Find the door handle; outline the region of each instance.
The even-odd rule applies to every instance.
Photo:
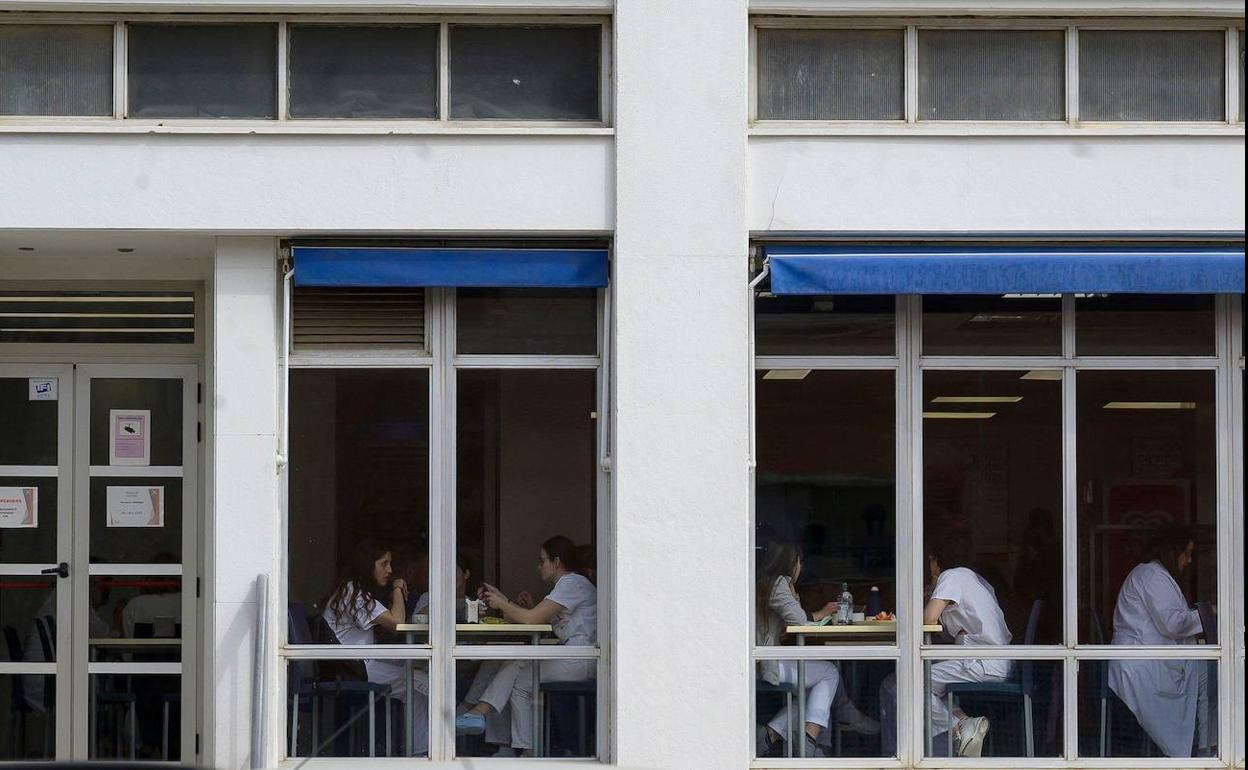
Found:
[[[41,574],[48,575],[56,574],[61,578],[67,578],[69,575],[69,565],[65,562],[61,562],[58,566],[46,568],[41,570]]]

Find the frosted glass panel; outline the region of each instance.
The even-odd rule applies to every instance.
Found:
[[[1056,121],[1064,119],[1065,44],[1063,31],[919,30],[919,116],[921,120],[995,120]]]
[[[904,33],[900,30],[833,30],[759,29],[758,37],[758,118],[763,119],[788,120],[899,120],[904,118]]]
[[[277,40],[275,24],[226,25],[220,24],[181,25],[129,25],[127,60],[129,116],[161,118],[274,118],[276,112]]]
[[[450,27],[450,110],[452,119],[598,120],[600,116],[599,99],[601,28],[591,25],[568,27],[495,27],[458,25]]]
[[[299,25],[290,27],[290,116],[295,118],[437,118],[437,92],[438,28],[433,26],[398,27]]]
[[[0,115],[47,116],[102,116],[112,114],[112,27],[107,25],[16,25],[0,25]]]
[[[1225,98],[1224,33],[1220,31],[1145,31],[1080,31],[1079,36],[1080,118],[1089,121],[1219,121],[1223,119]]]

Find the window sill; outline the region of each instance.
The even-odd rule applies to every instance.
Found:
[[[887,136],[928,137],[983,136],[997,137],[1094,136],[1140,137],[1144,136],[1221,137],[1245,137],[1245,123],[1096,123],[1073,125],[1064,123],[964,122],[934,122],[910,124],[899,122],[764,121],[754,123],[749,129],[749,137],[824,136]]]
[[[426,135],[475,136],[614,136],[614,128],[598,124],[561,124],[538,122],[505,123],[501,122],[476,123],[425,121],[265,121],[245,120],[196,121],[152,121],[101,119],[44,120],[21,118],[0,118],[0,134],[178,134],[201,135]]]

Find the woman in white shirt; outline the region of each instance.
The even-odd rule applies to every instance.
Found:
[[[791,543],[777,541],[771,543],[762,554],[756,570],[756,645],[761,646],[776,646],[787,626],[817,622],[837,612],[837,603],[829,602],[808,616],[795,593],[795,585],[801,573],[801,557],[799,549]],[[836,706],[838,723],[845,729],[865,734],[879,734],[879,724],[859,712],[847,695],[837,665],[829,661],[808,660],[804,665],[806,704],[804,724],[807,757],[819,757],[825,755],[819,739],[826,737],[833,706]],[[783,742],[790,716],[787,708],[783,708],[758,732],[757,751],[759,757],[785,756]],[[794,686],[798,683],[798,667],[795,661],[760,661],[760,679],[772,685],[784,684]]]
[[[1109,664],[1108,685],[1131,711],[1152,740],[1167,757],[1191,757],[1194,743],[1202,750],[1211,748],[1207,698],[1207,665],[1204,661],[1151,659],[1112,660]],[[1198,612],[1189,606],[1177,580],[1190,564],[1195,545],[1191,533],[1179,527],[1165,527],[1150,539],[1147,559],[1128,574],[1119,593],[1114,613],[1112,645],[1174,645],[1195,643],[1202,626]]]
[[[561,644],[593,647],[596,643],[597,625],[596,588],[578,569],[575,545],[565,536],[555,536],[544,542],[540,549],[538,571],[543,582],[553,585],[552,591],[533,608],[510,600],[496,587],[483,583],[480,598],[510,622],[522,624],[551,624]],[[484,731],[486,743],[508,745],[523,756],[532,755],[535,743],[532,702],[534,695],[531,661],[487,661],[482,664],[458,712],[456,730],[469,735]],[[595,660],[591,659],[541,660],[539,675],[541,681],[585,681],[596,677]],[[510,710],[509,724],[503,713],[508,706]]]
[[[323,613],[325,621],[340,645],[371,645],[377,643],[375,631],[379,628],[391,632],[406,619],[407,584],[403,578],[392,578],[392,554],[387,548],[366,541],[357,547]],[[389,687],[388,696],[406,702],[407,698],[406,669],[400,662],[383,660],[365,660],[367,681]],[[426,672],[417,670],[412,673],[416,696],[413,700],[414,726],[413,754],[419,755],[427,751],[427,706],[428,680]],[[373,597],[371,590],[389,588],[391,600],[389,608]]]

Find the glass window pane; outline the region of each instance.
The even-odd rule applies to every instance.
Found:
[[[540,661],[514,660],[456,661],[456,700],[467,713],[456,719],[456,757],[496,756],[577,757],[596,757],[597,660],[591,659],[554,659]]]
[[[1079,572],[1079,643],[1086,644],[1120,643],[1143,634],[1157,643],[1176,643],[1192,635],[1197,618],[1192,602],[1217,602],[1217,490],[1215,383],[1214,372],[1083,371],[1077,377],[1078,552],[1081,560]],[[1155,594],[1151,603],[1167,600],[1188,625],[1140,631],[1122,627],[1117,612],[1138,606],[1140,588]]]
[[[48,25],[0,24],[0,115],[45,116],[104,116],[112,114],[113,68],[113,28],[107,25]]]
[[[128,88],[128,117],[136,118],[275,118],[276,113],[277,42],[275,24],[226,25],[222,24],[129,24],[128,29],[127,68]]]
[[[930,582],[929,596],[953,602],[941,615],[941,625],[964,631],[965,644],[1059,644],[1062,640],[1062,578],[1061,513],[1063,509],[1061,381],[1029,379],[1024,371],[983,372],[924,371],[923,376],[923,483],[925,568]]]
[[[58,480],[54,477],[0,477],[0,505],[7,511],[0,526],[0,563],[41,563],[52,564],[58,561],[56,547],[58,504]]]
[[[1063,31],[949,30],[919,30],[919,116],[921,120],[989,120],[1056,121],[1065,118],[1065,44]]]
[[[152,574],[143,576],[129,575],[91,575],[89,592],[91,607],[88,617],[88,634],[92,660],[177,661],[181,659],[179,641],[182,637],[182,579],[180,575]],[[172,564],[168,559],[160,559],[155,564]],[[167,646],[152,640],[171,640]]]
[[[292,644],[323,643],[361,645],[427,641],[427,631],[394,634],[395,621],[414,622],[417,615],[428,615],[429,417],[429,376],[427,370],[299,369],[290,373],[290,460],[288,546],[288,638]]]
[[[832,371],[774,370],[756,375],[758,469],[756,475],[756,645],[795,644],[798,639],[788,628],[816,623],[836,611],[845,588],[851,593],[852,611],[865,613],[854,627],[832,622],[808,633],[805,643],[896,643],[895,622],[865,623],[867,608],[890,613],[896,610],[895,537],[895,389],[892,371]]]
[[[450,118],[458,119],[599,120],[599,107],[601,28],[594,25],[558,27],[451,25],[450,33]]]
[[[1084,660],[1079,662],[1079,752],[1081,757],[1151,757],[1211,757],[1217,755],[1218,731],[1217,662],[1212,660],[1150,659]]]
[[[928,735],[925,756],[1010,757],[1059,757],[1063,755],[1063,662],[1045,660],[958,659],[924,662],[924,678],[927,697],[925,712]]]
[[[1121,294],[1080,296],[1076,298],[1076,350],[1079,355],[1199,355],[1211,356],[1215,354],[1215,308],[1213,295],[1136,295]]]
[[[480,575],[472,575],[449,597],[458,607],[483,581],[522,605],[527,596],[535,606],[547,597],[566,609],[535,629],[510,629],[507,625],[527,622],[516,607],[485,606],[482,613],[508,622],[472,624],[472,610],[467,611],[469,626],[457,630],[457,644],[486,644],[497,641],[532,643],[553,637],[563,644],[590,646],[597,645],[597,596],[593,558],[596,548],[596,373],[591,370],[462,370],[458,373],[456,450],[457,490],[457,545],[472,565],[481,565]]]
[[[23,377],[0,377],[0,411],[5,423],[5,440],[0,442],[0,465],[26,465],[55,466],[58,462],[58,401],[31,400],[31,379]]]
[[[893,296],[760,296],[755,299],[755,349],[757,355],[893,355],[895,351],[895,306]]]
[[[51,662],[56,660],[55,628],[56,614],[56,577],[37,575],[8,575],[0,572],[0,630],[4,634],[0,641],[0,661],[29,662]],[[43,696],[28,692],[32,701],[40,700]],[[31,687],[38,687],[40,682],[34,682]]]
[[[597,291],[590,289],[543,290],[535,289],[464,288],[456,290],[456,352],[470,354],[507,354],[594,355],[598,352],[597,335]]]
[[[881,757],[896,757],[897,721],[895,664],[891,661],[854,660],[778,660],[757,662],[755,685],[755,756],[762,758]],[[798,713],[799,693],[804,691],[805,718]]]
[[[289,661],[286,671],[287,708],[285,745],[291,757],[424,757],[428,755],[429,727],[429,664],[427,660],[298,659]]]
[[[289,29],[290,89],[289,115],[293,118],[436,118],[438,113],[438,28],[434,26],[406,26],[402,27],[291,25]]]
[[[1081,30],[1079,34],[1079,84],[1080,118],[1086,121],[1219,121],[1223,119],[1225,106],[1224,32],[1218,31]]]
[[[786,120],[900,120],[904,118],[904,59],[902,30],[871,30],[759,29],[757,33],[758,57],[758,118],[763,119]]]
[[[1056,295],[952,295],[923,297],[923,316],[922,349],[924,355],[1061,355],[1062,349],[1061,298]]]
[[[7,728],[0,731],[0,753],[6,760],[33,761],[54,759],[57,744],[56,735],[55,695],[54,676],[49,674],[0,674],[0,722]]]
[[[90,719],[93,727],[88,748],[90,759],[136,759],[154,761],[178,761],[181,757],[181,677],[176,674],[92,674],[88,675]]]

